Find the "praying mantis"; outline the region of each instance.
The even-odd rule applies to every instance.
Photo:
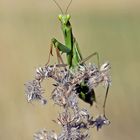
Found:
[[[70,22],[70,18],[71,18],[69,14],[67,14],[68,9],[71,4],[72,0],[70,0],[70,1],[64,13],[60,6],[57,2],[56,0],[53,0],[54,2],[57,6],[60,9],[61,13],[58,17],[59,20],[61,24],[61,28],[63,33],[64,39],[65,44],[63,44],[56,39],[57,38],[53,38],[51,39],[51,43],[50,54],[54,55],[52,53],[52,48],[55,48],[56,50],[57,56],[59,60],[59,61],[63,62],[62,58],[60,53],[62,53],[66,55],[67,61],[67,65],[68,65],[70,69],[74,69],[75,67],[79,65],[79,63],[82,64],[81,62],[84,62],[83,59],[82,55],[79,48],[78,44],[75,37],[74,36],[72,31],[72,27]],[[76,85],[76,87],[77,93],[80,99],[81,99],[85,102],[90,104],[91,106],[96,100],[94,89],[89,89],[89,88],[86,83],[86,81],[85,81],[78,85]],[[93,52],[88,58],[93,57],[91,56],[95,56],[97,57],[98,67],[100,66],[99,63],[99,55],[97,52]],[[107,88],[104,105],[103,107],[105,108],[105,104],[109,88]],[[50,57],[50,55],[48,60],[49,62]]]

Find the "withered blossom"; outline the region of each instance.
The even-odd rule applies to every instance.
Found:
[[[57,138],[57,134],[53,131],[49,132],[45,129],[43,129],[39,131],[34,134],[34,140],[59,140]]]
[[[28,102],[30,102],[34,100],[38,100],[41,101],[42,104],[46,104],[47,102],[47,101],[42,95],[44,92],[43,88],[41,86],[39,81],[35,80],[31,81],[30,81],[25,84],[25,95]]]
[[[35,80],[32,81],[25,84],[26,88],[26,92],[25,94],[28,102],[35,100],[43,101],[45,105],[46,101],[45,98],[41,95],[43,94],[45,90],[41,87],[42,82],[47,79],[53,79],[53,84],[54,88],[52,92],[51,93],[51,98],[55,104],[63,108],[63,111],[59,113],[57,119],[52,121],[54,122],[60,126],[62,130],[59,134],[57,134],[53,131],[49,132],[44,129],[34,134],[34,140],[88,140],[90,137],[89,133],[89,129],[93,128],[97,128],[98,131],[104,125],[108,125],[110,121],[106,118],[104,113],[102,114],[97,117],[95,117],[89,113],[87,109],[82,108],[82,110],[79,106],[78,99],[81,95],[80,96],[81,90],[86,96],[84,97],[87,97],[87,95],[93,94],[93,99],[91,98],[90,97],[91,101],[87,101],[85,98],[85,102],[89,103],[91,106],[96,100],[95,93],[94,91],[97,86],[102,84],[104,87],[108,87],[111,83],[111,80],[109,72],[110,68],[110,63],[106,62],[99,68],[94,64],[86,64],[80,65],[72,69],[67,68],[67,66],[63,64],[51,65],[46,65],[43,67],[39,67],[36,71],[35,76]]]
[[[97,130],[101,129],[103,125],[109,125],[110,123],[110,121],[103,115],[99,115],[101,116],[98,116],[94,122],[95,126],[96,126]]]

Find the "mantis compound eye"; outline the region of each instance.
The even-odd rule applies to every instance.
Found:
[[[68,20],[70,19],[70,15],[69,14],[66,16]]]
[[[62,15],[60,14],[58,17],[59,21],[60,20],[62,19]]]

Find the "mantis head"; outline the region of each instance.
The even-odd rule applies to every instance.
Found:
[[[67,14],[68,9],[70,6],[72,2],[72,0],[70,0],[70,1],[64,13],[61,7],[57,1],[55,0],[53,0],[56,5],[60,10],[62,14],[59,15],[58,18],[61,22],[62,25],[66,25],[69,21],[70,20],[70,16],[71,15]]]
[[[58,17],[58,18],[61,22],[61,23],[65,25],[69,22],[70,18],[71,18],[69,14],[60,14]]]

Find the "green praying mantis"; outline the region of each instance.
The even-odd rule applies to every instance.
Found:
[[[63,33],[65,44],[63,44],[56,39],[57,38],[52,38],[51,43],[50,54],[52,54],[52,48],[55,48],[56,50],[57,56],[59,60],[59,61],[63,62],[63,61],[60,54],[61,53],[65,54],[67,59],[67,65],[68,65],[70,69],[72,69],[79,65],[79,63],[84,62],[77,42],[75,37],[74,36],[72,31],[72,27],[70,22],[70,18],[71,18],[69,14],[67,14],[68,9],[71,4],[72,0],[70,0],[70,2],[67,7],[65,12],[64,13],[60,6],[57,2],[56,0],[53,0],[59,9],[60,9],[61,13],[58,17],[58,20],[59,18],[61,24],[61,28]],[[95,94],[94,89],[89,89],[85,82],[78,85],[77,86],[77,91],[79,98],[83,100],[85,102],[90,104],[91,105],[96,101],[96,97]],[[93,52],[88,58],[89,59],[90,57],[95,56],[97,57],[98,66],[99,68],[99,54],[97,52]],[[109,88],[107,88],[104,104],[103,108],[104,107],[105,109],[105,104]],[[49,61],[50,59],[50,55],[48,60]]]

